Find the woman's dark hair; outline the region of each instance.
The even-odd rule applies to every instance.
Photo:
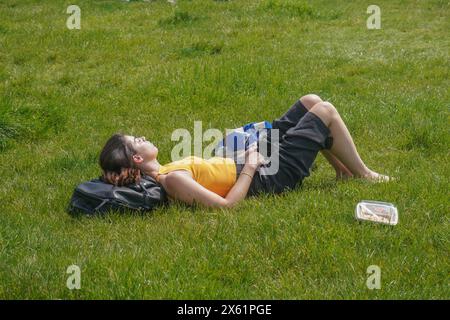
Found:
[[[116,133],[107,141],[101,152],[99,160],[100,165],[103,171],[102,179],[103,181],[117,186],[121,186],[139,182],[141,177],[141,172],[135,165],[132,158],[135,153],[133,146],[130,142],[126,140],[125,135],[118,133]]]

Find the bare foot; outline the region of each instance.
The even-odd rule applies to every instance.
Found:
[[[386,175],[383,175],[373,171],[370,171],[369,173],[361,177],[364,179],[374,182],[387,182],[395,180],[393,178]]]

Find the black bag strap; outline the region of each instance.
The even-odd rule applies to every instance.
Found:
[[[140,186],[147,196],[150,196],[150,193],[149,192],[145,187],[144,183],[141,181],[139,184]]]
[[[110,201],[110,199],[104,199],[98,206],[94,208],[94,211],[96,211],[103,207],[106,203]]]

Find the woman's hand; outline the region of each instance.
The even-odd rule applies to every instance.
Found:
[[[256,170],[259,166],[266,163],[266,161],[264,157],[257,151],[257,147],[255,143],[249,147],[245,153],[245,165],[251,168]]]

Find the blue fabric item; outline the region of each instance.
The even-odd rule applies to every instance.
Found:
[[[267,121],[263,121],[261,122],[252,122],[244,125],[226,136],[225,139],[218,143],[215,150],[226,149],[222,151],[235,152],[243,150],[247,150],[250,145],[258,141],[261,132],[266,131],[272,128],[271,122]]]
[[[249,123],[245,125],[242,127],[244,131],[245,132],[249,130],[250,129],[254,128],[254,126],[255,122],[250,122],[252,123]]]

